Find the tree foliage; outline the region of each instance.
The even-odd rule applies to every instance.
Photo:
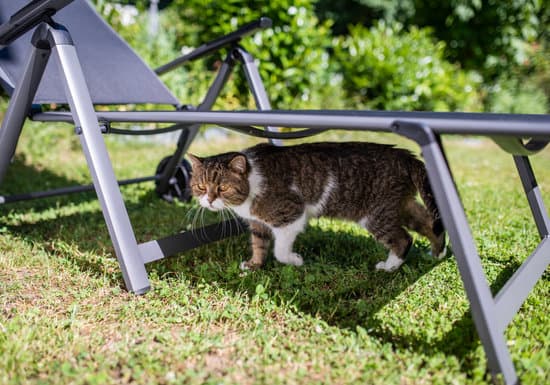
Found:
[[[333,33],[339,36],[349,35],[351,25],[362,25],[368,27],[372,26],[379,20],[384,20],[389,23],[396,21],[403,23],[414,15],[414,0],[344,0],[340,1],[328,0],[317,0],[315,3],[316,12],[321,20],[331,20]]]
[[[406,0],[402,1],[362,0],[331,1],[327,0],[227,0],[223,1],[175,0],[163,3],[158,31],[154,37],[148,32],[147,0],[124,0],[138,5],[140,12],[133,25],[124,24],[110,0],[94,0],[110,21],[140,54],[154,67],[261,16],[269,16],[273,21],[273,28],[243,39],[242,44],[257,60],[261,75],[274,108],[349,108],[465,110],[489,109],[500,110],[520,94],[526,105],[537,102],[536,112],[550,95],[548,68],[550,9],[547,0],[513,0],[506,2],[494,0]],[[226,52],[222,52],[209,59],[190,64],[165,76],[165,80],[180,98],[198,105]],[[238,72],[233,75],[224,95],[223,107],[252,107],[244,76]],[[530,98],[528,94],[539,95],[541,89],[546,92],[546,97]],[[522,90],[522,85],[528,84],[529,91]]]
[[[436,39],[446,42],[445,57],[453,62],[459,62],[464,68],[478,70],[487,78],[495,78],[504,71],[509,71],[515,66],[523,64],[527,59],[530,44],[550,39],[550,2],[546,0],[443,0],[347,0],[341,1],[317,0],[317,11],[321,19],[329,18],[334,20],[333,31],[340,36],[349,34],[349,25],[359,24],[369,27],[376,24],[378,19],[382,19],[389,23],[400,22],[407,28],[414,26],[431,28]]]
[[[414,16],[410,19],[408,23],[422,26],[429,25],[434,31],[435,37],[448,43],[447,56],[451,61],[459,61],[467,68],[482,70],[486,77],[495,78],[503,71],[507,71],[513,66],[524,63],[527,59],[527,52],[529,45],[542,38],[548,27],[547,22],[550,8],[547,0],[512,0],[508,1],[490,0],[452,0],[444,2],[433,0],[416,0]]]
[[[271,96],[274,107],[285,108],[307,105],[315,95],[331,84],[331,65],[326,48],[331,44],[330,25],[328,21],[320,22],[315,15],[312,0],[237,1],[211,1],[206,8],[204,2],[197,0],[175,0],[172,9],[172,23],[177,26],[177,43],[182,46],[195,46],[231,32],[242,25],[263,16],[269,16],[273,21],[273,28],[267,30],[242,40],[242,44],[258,61],[261,75]],[[242,75],[235,78],[239,87],[239,95],[246,94],[244,87],[245,83]],[[216,67],[216,61],[209,61],[210,68]],[[192,25],[187,24],[192,20]]]
[[[390,26],[380,22],[369,29],[359,25],[350,27],[350,36],[340,38],[340,43],[336,45],[336,56],[341,64],[346,94],[358,106],[371,109],[418,110],[437,110],[441,111],[460,110],[475,110],[479,108],[476,90],[479,84],[478,77],[460,70],[457,66],[448,62],[443,58],[445,45],[442,41],[435,44],[429,30],[413,27],[406,32],[400,24],[394,23]]]

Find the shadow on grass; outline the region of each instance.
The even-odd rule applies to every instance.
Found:
[[[479,366],[478,358],[470,353],[474,351],[481,343],[478,336],[472,316],[470,311],[468,310],[457,320],[452,325],[451,329],[440,338],[434,341],[430,341],[412,334],[402,335],[387,331],[383,326],[381,321],[376,320],[372,325],[373,334],[379,337],[380,339],[391,343],[394,349],[407,349],[431,355],[435,352],[441,352],[448,356],[453,356],[458,357],[462,371],[469,372]],[[518,262],[511,262],[503,268],[490,287],[493,293],[497,293],[520,266]]]
[[[408,349],[431,355],[438,352],[456,356],[466,372],[478,365],[468,361],[469,355],[479,344],[470,313],[466,312],[440,340],[430,341],[414,335],[403,335],[388,331],[376,316],[378,312],[436,266],[437,262],[426,256],[427,247],[417,241],[406,264],[397,272],[390,274],[375,271],[374,264],[386,258],[386,251],[365,232],[355,229],[343,231],[333,230],[333,226],[323,226],[316,222],[300,235],[295,246],[306,262],[302,268],[280,265],[271,258],[263,270],[242,275],[238,268],[238,263],[249,255],[248,236],[242,236],[196,249],[183,256],[153,263],[147,267],[162,279],[184,276],[192,283],[214,282],[231,291],[246,292],[253,296],[258,286],[262,285],[273,300],[292,305],[297,311],[317,317],[336,327],[354,330],[359,326],[367,330],[382,342],[391,344],[396,349]],[[0,207],[0,226],[33,244],[44,244],[48,252],[66,259],[83,271],[107,280],[111,285],[122,285],[121,273],[115,267],[113,250],[101,211],[92,192]],[[158,199],[150,184],[125,201],[139,242],[162,237],[180,230],[185,226],[185,207],[176,207]],[[17,190],[72,185],[77,183],[46,170],[37,170],[16,161],[6,179],[7,187],[15,177]],[[513,265],[503,270],[494,284],[494,291],[518,268]],[[36,217],[14,221],[4,218],[28,212],[31,208]],[[40,210],[50,210],[55,206],[54,215],[40,215]],[[93,254],[112,255],[111,259],[93,258]],[[69,206],[79,206],[73,210],[65,210]],[[78,208],[86,204],[85,211]],[[7,193],[17,192],[6,188]]]
[[[28,200],[0,205],[0,226],[3,230],[15,233],[31,244],[40,244],[51,254],[70,260],[87,272],[104,277],[107,270],[105,258],[87,258],[92,254],[112,256],[112,262],[116,259],[105,221],[95,191],[82,192],[39,199]],[[25,159],[18,155],[10,166],[2,184],[0,192],[2,196],[23,195],[33,192],[82,185],[80,181],[69,179],[48,169],[36,169],[25,164]],[[125,202],[129,213],[139,213],[143,205],[150,207],[149,202],[155,201],[157,206],[170,206],[165,202],[159,200],[153,190],[152,183],[148,182],[148,192],[139,199]],[[120,284],[122,277],[118,270],[114,274],[110,274],[108,278],[113,285]],[[148,225],[140,227],[146,233],[151,223],[136,215],[132,223],[140,221]],[[121,191],[136,189],[134,185],[121,187]],[[152,239],[145,234],[141,241]],[[59,246],[62,243],[71,247]]]
[[[26,195],[33,192],[60,188],[77,186],[82,183],[69,179],[48,169],[39,169],[26,165],[26,156],[18,154],[10,165],[0,186],[0,192],[2,196]],[[17,210],[23,211],[30,208],[39,210],[51,207],[54,200],[50,198],[41,199],[17,202]],[[90,194],[73,194],[55,198],[59,201],[65,203],[71,202],[76,203],[96,199],[94,192]],[[2,214],[9,210],[14,209],[16,206],[9,204],[0,206]]]

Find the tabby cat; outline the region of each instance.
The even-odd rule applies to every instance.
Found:
[[[388,145],[360,142],[332,143],[324,142],[291,146],[258,145],[239,152],[231,152],[204,158],[189,155],[192,165],[191,189],[201,206],[213,211],[230,209],[249,222],[251,235],[252,253],[251,259],[241,264],[241,269],[257,269],[264,264],[271,238],[274,240],[274,256],[279,262],[299,266],[303,264],[302,257],[293,251],[293,244],[298,234],[303,231],[309,218],[323,216],[355,221],[369,232],[390,251],[387,259],[375,265],[378,270],[393,271],[401,265],[412,244],[412,239],[406,228],[415,231],[430,239],[432,256],[441,257],[445,254],[445,234],[428,181],[424,164],[408,151]],[[426,205],[421,205],[416,199],[417,191]]]

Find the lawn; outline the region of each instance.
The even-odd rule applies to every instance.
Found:
[[[237,265],[249,255],[246,235],[195,249],[178,257],[147,265],[153,290],[140,298],[122,289],[122,280],[99,206],[92,192],[63,197],[0,206],[0,384],[29,384],[254,384],[489,384],[484,351],[476,334],[454,258],[434,262],[427,254],[428,243],[417,238],[412,258],[395,274],[376,272],[373,265],[385,257],[385,250],[357,225],[326,219],[314,220],[295,245],[306,261],[303,267],[282,266],[271,258],[264,270],[243,274]],[[496,291],[537,244],[538,236],[510,156],[486,139],[452,137],[444,140],[490,285]],[[27,123],[14,162],[1,188],[2,194],[90,182],[78,140],[69,126],[45,127]],[[512,357],[524,384],[543,384],[550,375],[550,276],[547,270],[506,332]],[[121,188],[139,242],[159,238],[186,228],[197,219],[195,204],[171,204],[157,199],[152,182]],[[171,151],[171,145],[108,137],[107,141],[117,175],[122,178],[153,174],[159,160]],[[230,136],[224,140],[196,141],[190,150],[200,155],[244,147],[252,142],[241,136]],[[533,157],[533,165],[546,198],[550,200],[550,150]],[[391,135],[357,134],[352,137],[342,134],[337,138],[392,142],[415,149],[414,145]],[[316,140],[337,137],[332,133]]]

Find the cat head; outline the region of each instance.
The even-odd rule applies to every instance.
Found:
[[[202,158],[189,154],[188,155],[192,165],[192,174],[190,182],[192,193],[198,200],[201,206],[213,211],[218,211],[233,206],[237,206],[243,203],[249,195],[249,188],[248,175],[250,167],[245,155],[234,152],[210,157]]]

